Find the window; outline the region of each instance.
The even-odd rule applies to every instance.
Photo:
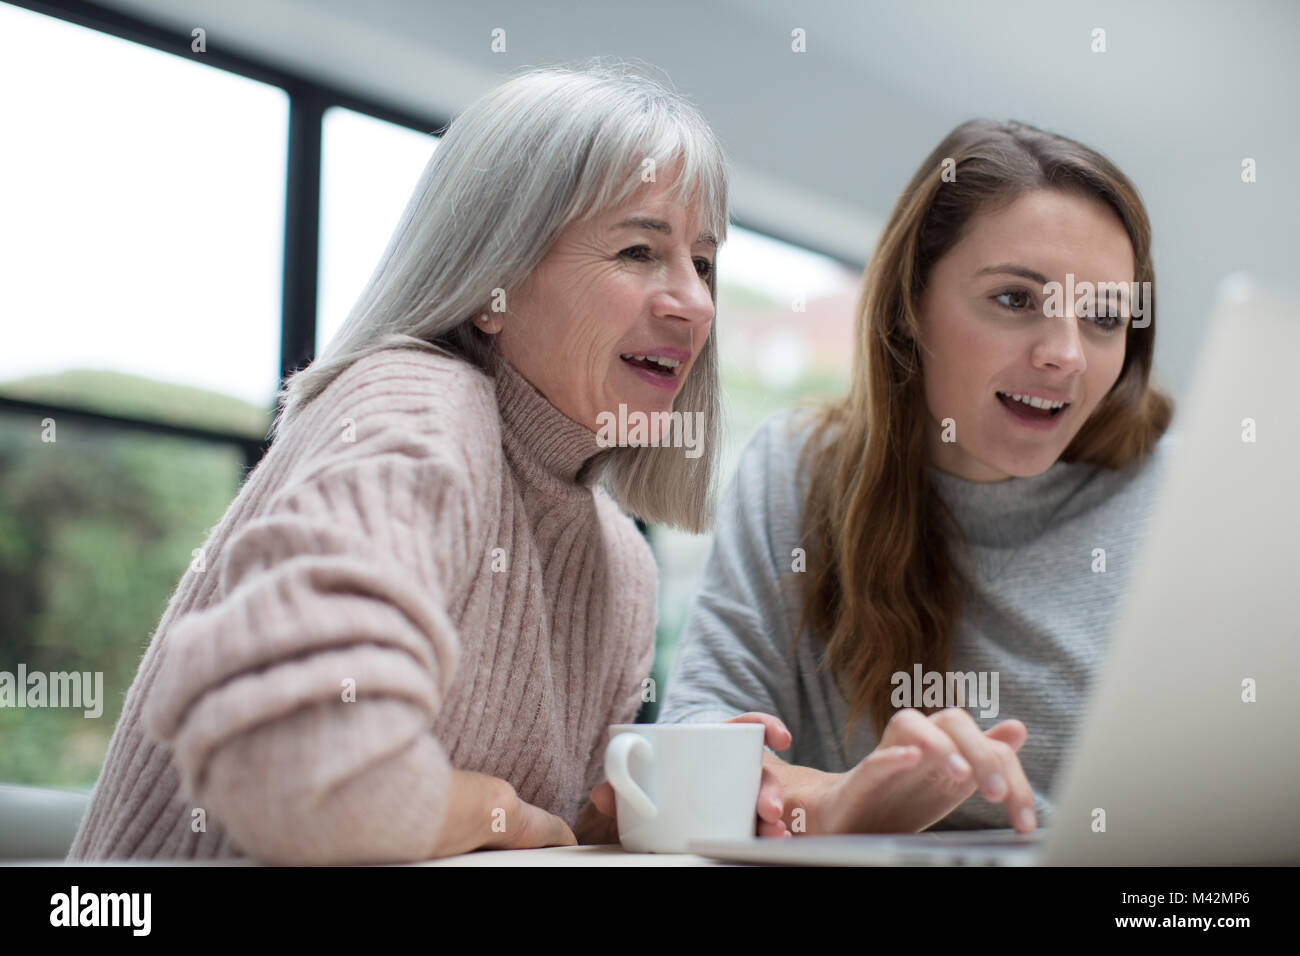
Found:
[[[321,214],[318,296],[317,355],[341,326],[379,262],[437,142],[435,137],[339,107],[332,107],[324,115],[322,143]]]
[[[718,297],[717,328],[725,429],[719,469],[720,491],[730,481],[745,445],[764,420],[810,396],[834,396],[847,391],[853,346],[854,309],[859,285],[859,273],[825,256],[732,225],[718,256]],[[692,535],[659,526],[651,528],[651,540],[660,569],[660,598],[655,666],[656,696],[661,697],[680,633],[700,580],[713,535]],[[640,719],[653,719],[658,701],[644,709]]]
[[[288,99],[282,90],[107,35],[6,5],[0,5],[0,88],[5,89],[5,149],[0,152],[0,207],[5,210],[0,249],[7,277],[0,287],[0,395],[86,406],[116,414],[155,418],[260,437],[265,433],[279,374],[280,310]]]
[[[188,426],[257,439],[265,435],[279,374],[288,99],[282,90],[98,32],[0,4],[0,87],[5,90],[5,149],[0,152],[0,258],[5,270],[0,290],[0,396]],[[80,691],[85,708],[0,706],[0,782],[86,786],[93,784],[144,648],[183,572],[238,490],[246,458],[240,443],[199,441],[0,408],[0,672],[102,674]]]

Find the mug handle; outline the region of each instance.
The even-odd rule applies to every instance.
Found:
[[[642,788],[633,780],[628,767],[629,756],[634,749],[642,752],[647,759],[653,757],[653,749],[645,738],[633,732],[624,732],[613,737],[607,747],[604,764],[606,776],[618,795],[627,801],[633,811],[649,820],[657,816],[657,808]]]

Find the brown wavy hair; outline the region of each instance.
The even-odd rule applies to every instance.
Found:
[[[1133,247],[1136,282],[1154,282],[1150,222],[1136,187],[1106,157],[1075,141],[1020,123],[973,120],[956,127],[921,164],[893,208],[865,272],[856,310],[852,384],[847,396],[821,408],[801,459],[810,465],[802,532],[808,572],[802,575],[801,632],[806,628],[824,644],[822,667],[829,666],[850,707],[845,736],[868,713],[879,738],[891,716],[891,675],[921,662],[924,670],[946,671],[961,611],[961,583],[949,547],[967,541],[927,476],[926,408],[920,362],[918,306],[934,265],[957,244],[976,214],[1001,207],[1030,190],[1050,189],[1102,201],[1119,215]],[[1155,343],[1155,295],[1150,296],[1147,327],[1127,329],[1124,361],[1119,378],[1060,457],[1117,470],[1142,459],[1164,432],[1174,412],[1171,397],[1149,381]],[[955,171],[955,181],[944,181],[943,168]]]

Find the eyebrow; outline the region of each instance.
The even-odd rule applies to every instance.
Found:
[[[1004,263],[996,265],[983,267],[975,272],[976,277],[988,274],[1007,274],[1016,275],[1036,282],[1045,286],[1048,281],[1042,274],[1026,267],[1010,263]]]
[[[616,231],[622,229],[638,229],[655,231],[668,235],[672,235],[672,228],[667,222],[646,217],[633,216],[623,220],[612,227],[610,231]],[[707,232],[700,234],[696,241],[706,243],[716,247],[718,244],[715,236]]]

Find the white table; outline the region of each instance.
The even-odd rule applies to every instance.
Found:
[[[629,853],[617,845],[581,845],[520,850],[478,851],[456,856],[405,864],[389,865],[426,867],[467,866],[481,867],[502,866],[728,866],[732,864],[692,854]],[[257,861],[245,858],[211,860],[167,860],[79,861],[72,865],[79,867],[228,867],[261,866]],[[60,867],[65,865],[63,859],[4,860],[0,866],[18,866]]]
[[[418,866],[689,866],[731,866],[732,864],[689,853],[675,854],[625,852],[619,845],[581,845],[532,849],[480,851],[407,865]]]

